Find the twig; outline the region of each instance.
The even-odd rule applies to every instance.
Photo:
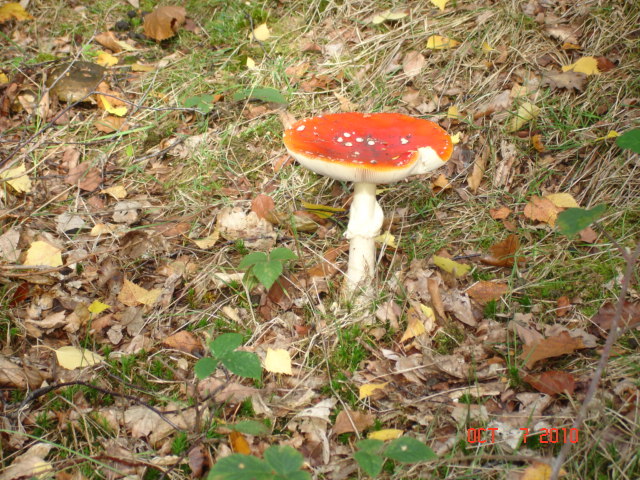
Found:
[[[607,362],[610,356],[612,347],[618,337],[618,324],[621,318],[626,295],[631,282],[633,275],[635,265],[640,255],[640,241],[636,246],[635,250],[631,254],[616,242],[612,241],[620,251],[626,262],[626,267],[621,286],[621,289],[616,307],[615,314],[598,364],[588,388],[587,393],[578,414],[573,423],[572,428],[579,429],[586,417],[589,406],[595,394]],[[553,462],[553,467],[550,480],[557,480],[562,465],[571,447],[572,443],[565,443],[556,457]]]

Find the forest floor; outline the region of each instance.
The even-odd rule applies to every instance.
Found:
[[[155,10],[171,3],[146,0],[27,0],[0,8],[0,480],[53,477],[57,479],[199,478],[232,451],[260,457],[270,445],[290,445],[303,455],[305,475],[330,480],[369,478],[354,456],[359,439],[413,438],[428,446],[430,459],[404,463],[381,457],[381,478],[549,479],[551,462],[564,443],[571,442],[563,479],[640,479],[640,304],[637,269],[626,294],[626,321],[582,426],[571,429],[600,359],[622,285],[625,262],[616,245],[632,250],[640,234],[640,162],[637,154],[617,145],[618,136],[640,126],[640,3],[554,0],[401,2],[342,0],[241,1],[186,0],[177,8]],[[400,112],[437,122],[456,142],[453,157],[438,171],[379,188],[378,199],[386,218],[379,244],[375,299],[347,304],[340,297],[349,246],[344,236],[353,186],[313,174],[287,156],[282,131],[297,120],[326,112]],[[258,355],[262,371],[234,375],[250,364],[222,366],[198,381],[193,366],[210,353],[208,342],[226,333],[241,334],[242,351]],[[568,207],[592,208],[603,203],[607,209],[598,222],[571,238],[558,233],[556,217]],[[288,259],[271,262],[266,272],[284,272],[273,284],[239,265],[250,253],[276,249]],[[65,75],[78,80],[63,89]]]

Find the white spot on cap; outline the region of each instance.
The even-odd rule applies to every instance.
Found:
[[[374,145],[375,143],[375,141],[373,140],[368,140],[367,143],[369,145]]]
[[[405,138],[401,138],[401,140],[400,138],[401,142],[403,145],[409,143],[409,142],[410,141]]]
[[[372,164],[376,164],[379,163],[375,160],[370,160],[370,163]]]
[[[344,135],[344,136],[348,138],[352,135],[347,132],[345,132]]]
[[[345,144],[343,145],[350,147],[353,145],[351,142],[345,142]]]
[[[342,137],[338,137],[337,140],[339,142],[343,142],[343,138]]]
[[[295,130],[299,131],[303,131],[305,129],[305,125],[301,125]]]
[[[357,137],[356,140],[358,142],[363,142],[364,140],[363,138],[359,137]]]
[[[354,155],[360,155],[360,152],[358,151],[354,151]]]

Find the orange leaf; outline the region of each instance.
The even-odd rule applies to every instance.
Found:
[[[183,7],[175,6],[163,6],[156,9],[144,17],[144,32],[146,36],[157,41],[161,41],[173,37],[180,26],[185,23],[186,15],[186,11]]]
[[[514,234],[510,234],[505,240],[490,247],[490,254],[481,258],[481,262],[489,265],[503,267],[512,267],[516,260],[515,255],[520,246],[520,242],[518,236]],[[518,264],[524,264],[525,260],[524,257],[517,257]]]
[[[556,336],[545,338],[523,347],[523,351],[519,358],[524,360],[527,368],[532,368],[534,364],[540,360],[556,357],[572,353],[578,349],[585,348],[582,339],[573,337],[565,331]]]
[[[524,216],[535,221],[546,223],[551,226],[554,226],[560,209],[553,204],[550,200],[536,196],[532,196],[529,202],[524,209]]]
[[[479,281],[467,290],[467,294],[472,298],[482,304],[486,303],[492,300],[497,300],[509,290],[508,285],[489,281]]]
[[[251,450],[250,446],[248,442],[242,433],[234,431],[230,432],[230,441],[231,447],[234,452],[247,455],[251,455]]]
[[[575,379],[571,374],[560,371],[548,371],[540,374],[532,375],[528,374],[523,377],[523,380],[531,385],[537,390],[543,393],[554,396],[559,394],[566,393],[570,395],[574,393],[575,389]]]
[[[490,215],[493,219],[497,220],[501,220],[506,218],[513,212],[509,208],[505,206],[501,206],[501,207],[494,209],[490,209]]]

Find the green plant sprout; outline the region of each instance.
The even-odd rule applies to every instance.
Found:
[[[211,353],[210,357],[201,358],[195,365],[195,373],[198,378],[202,380],[208,377],[214,373],[220,363],[231,372],[242,377],[256,379],[261,379],[262,368],[259,359],[256,354],[249,352],[236,350],[242,343],[242,335],[235,333],[227,333],[219,336],[209,343],[209,348]]]
[[[263,252],[253,252],[245,256],[239,264],[239,269],[245,269],[246,271],[243,279],[245,283],[250,288],[256,281],[262,284],[268,291],[283,272],[283,263],[290,260],[295,260],[298,258],[290,249],[283,247],[279,247],[272,250],[268,255]]]
[[[308,472],[301,470],[304,462],[303,455],[290,446],[271,446],[264,451],[264,460],[251,455],[239,454],[233,454],[219,460],[211,469],[208,476],[208,480],[310,480],[311,476]]]
[[[386,459],[390,459],[402,463],[416,463],[426,461],[434,460],[438,458],[433,450],[421,442],[413,438],[404,436],[389,442],[386,446],[382,440],[372,439],[365,439],[355,443],[358,450],[355,452],[354,457],[360,467],[365,473],[371,477],[377,477],[381,472]]]

